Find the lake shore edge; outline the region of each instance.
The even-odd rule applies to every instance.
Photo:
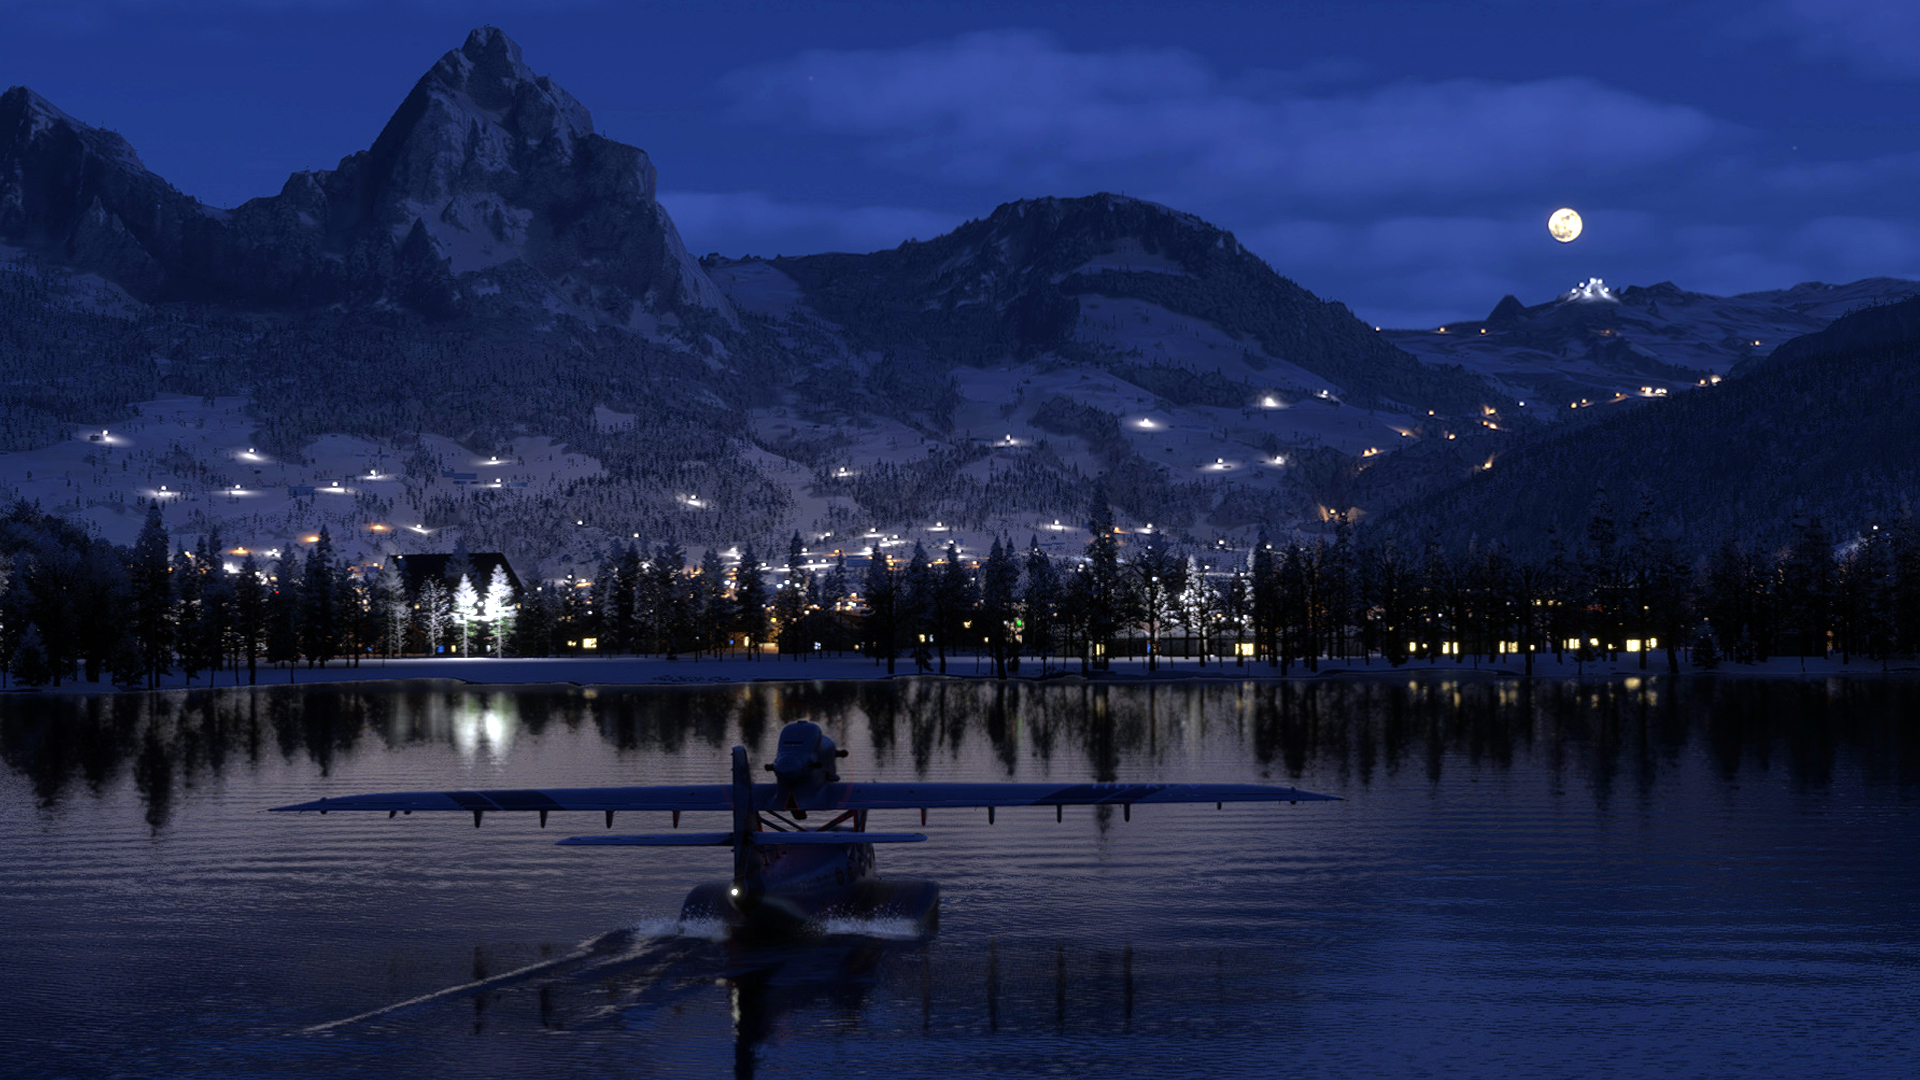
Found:
[[[612,690],[649,687],[748,685],[758,683],[935,679],[996,682],[989,663],[949,659],[948,672],[914,670],[912,663],[897,663],[893,674],[866,657],[801,658],[666,659],[649,657],[404,659],[363,661],[358,667],[339,661],[324,667],[260,667],[254,689],[305,688],[445,683],[468,688],[516,689],[565,686]],[[1249,682],[1268,683],[1426,681],[1524,681],[1528,679],[1601,683],[1640,678],[1755,678],[1800,679],[1920,677],[1920,660],[1879,661],[1786,657],[1753,664],[1724,663],[1710,670],[1684,664],[1678,673],[1669,673],[1663,657],[1651,657],[1644,671],[1632,655],[1621,660],[1580,663],[1537,656],[1531,676],[1522,664],[1412,661],[1396,666],[1386,661],[1323,660],[1317,672],[1297,663],[1288,671],[1262,663],[1239,665],[1180,660],[1151,671],[1143,660],[1118,660],[1105,670],[1082,674],[1077,663],[1047,665],[1042,674],[1031,660],[1005,680],[1008,684],[1030,686],[1176,684],[1194,682]],[[187,680],[175,673],[152,690],[78,681],[38,688],[8,685],[0,695],[90,695],[248,688],[230,672]]]

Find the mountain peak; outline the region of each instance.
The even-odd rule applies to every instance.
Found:
[[[61,110],[41,95],[24,85],[15,85],[0,95],[0,113],[12,114],[16,113],[48,120],[59,120],[76,126],[85,127],[80,122]]]
[[[91,151],[102,156],[118,160],[144,171],[144,167],[130,145],[118,133],[90,126],[66,113],[40,94],[23,85],[16,85],[0,95],[0,144],[13,143],[16,155],[25,143],[57,127],[68,128]]]
[[[460,48],[447,52],[417,84],[409,103],[421,106],[417,110],[404,107],[394,120],[410,133],[421,126],[453,129],[456,138],[464,138],[475,122],[505,131],[524,145],[538,145],[555,136],[563,157],[576,139],[594,134],[593,122],[586,108],[546,76],[537,75],[523,62],[520,46],[501,30],[488,26],[473,30]]]

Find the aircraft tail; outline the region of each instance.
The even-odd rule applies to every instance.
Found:
[[[731,897],[742,906],[755,903],[764,892],[760,860],[753,850],[754,837],[758,824],[758,814],[753,802],[753,788],[746,748],[736,745],[732,750],[732,772],[731,801],[733,820],[732,842],[734,855],[734,871]]]

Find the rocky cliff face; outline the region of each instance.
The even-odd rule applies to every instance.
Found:
[[[278,195],[251,201],[230,212],[202,206],[147,170],[122,138],[74,120],[23,86],[0,95],[0,241],[99,274],[148,300],[201,300],[270,309],[399,305],[435,318],[522,310],[546,318],[557,309],[600,324],[648,328],[702,311],[731,319],[726,301],[687,252],[655,195],[655,170],[643,151],[597,135],[587,111],[560,87],[526,68],[517,45],[496,28],[478,29],[423,76],[369,149],[346,158],[333,170],[294,174]]]

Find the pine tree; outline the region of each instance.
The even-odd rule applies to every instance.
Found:
[[[289,683],[293,681],[292,664],[300,657],[302,610],[301,585],[292,551],[288,548],[276,562],[272,591],[268,594],[265,644],[266,658],[271,663],[284,663],[288,665]]]
[[[301,577],[300,643],[309,667],[324,666],[339,653],[343,637],[333,549],[328,529],[322,525],[315,543],[308,553]]]
[[[257,660],[267,635],[268,613],[268,587],[262,579],[261,569],[253,554],[249,553],[244,558],[234,585],[234,637],[238,653],[245,658],[249,686],[257,683]]]
[[[558,612],[554,594],[544,585],[535,585],[532,591],[522,594],[518,616],[512,629],[512,650],[518,656],[545,657],[553,654],[553,641],[558,622]]]
[[[1104,669],[1109,666],[1109,655],[1114,637],[1123,621],[1123,585],[1120,574],[1117,530],[1104,485],[1097,485],[1094,493],[1088,525],[1089,539],[1086,549],[1086,601],[1084,630],[1089,650],[1094,654],[1096,667]]]
[[[1157,671],[1165,626],[1180,619],[1178,600],[1186,588],[1185,559],[1169,547],[1161,536],[1148,534],[1134,547],[1132,557],[1126,565],[1129,586],[1148,635],[1148,671]]]
[[[129,570],[134,635],[146,670],[146,681],[149,688],[157,686],[158,676],[166,671],[174,640],[174,587],[167,532],[163,523],[158,501],[149,504],[145,521],[132,550]]]
[[[199,672],[208,669],[210,662],[197,632],[198,624],[203,616],[204,574],[193,555],[183,548],[175,552],[172,561],[172,577],[174,582],[177,655],[184,676],[190,685]]]
[[[979,616],[984,628],[997,679],[1007,678],[1009,658],[1014,652],[1010,627],[1015,611],[1015,594],[1019,581],[1019,568],[1013,557],[1010,543],[1004,547],[997,536],[992,542],[983,570]]]
[[[1256,660],[1264,656],[1271,667],[1279,667],[1279,631],[1281,616],[1278,577],[1271,546],[1263,530],[1257,538],[1251,555],[1248,580],[1249,614]]]
[[[726,588],[725,569],[717,550],[710,546],[703,555],[697,580],[696,599],[696,621],[701,630],[699,646],[703,651],[716,651],[723,643],[725,635],[735,622],[731,601]]]
[[[427,655],[439,655],[454,626],[453,603],[450,593],[439,578],[429,577],[422,581],[416,601],[416,618]]]
[[[791,536],[786,565],[787,575],[776,587],[775,612],[778,639],[781,651],[797,655],[800,651],[804,634],[803,623],[807,605],[807,587],[808,575],[802,539],[797,532]]]
[[[1021,608],[1024,627],[1021,637],[1025,652],[1041,659],[1041,676],[1047,673],[1047,659],[1052,653],[1059,624],[1059,612],[1062,599],[1062,587],[1057,569],[1033,536],[1030,541],[1026,564],[1025,587],[1021,599]]]
[[[928,638],[934,634],[933,617],[935,609],[933,570],[924,546],[917,541],[903,576],[896,608],[901,634],[910,647],[910,654],[915,661],[917,671],[924,672],[931,668],[931,653],[928,647]]]
[[[876,541],[871,549],[868,569],[863,586],[868,612],[866,622],[868,647],[875,658],[885,658],[888,675],[894,674],[899,636],[899,580],[882,548]]]
[[[21,685],[32,687],[43,686],[54,679],[54,670],[48,659],[42,636],[37,625],[30,622],[25,627],[10,663],[14,679]]]
[[[972,577],[962,563],[956,544],[950,541],[946,547],[940,569],[934,581],[934,626],[936,631],[940,673],[946,674],[949,645],[957,650],[967,635],[964,625],[976,602],[976,591]]]
[[[688,643],[691,636],[691,600],[685,569],[685,550],[677,543],[670,540],[656,549],[647,571],[650,619],[660,639],[661,648],[668,660],[677,660],[678,654]]]
[[[515,618],[514,592],[504,565],[495,563],[482,603],[493,643],[495,656],[505,656],[507,643]]]
[[[226,572],[218,532],[213,532],[200,540],[195,559],[204,567],[205,579],[202,595],[202,615],[195,632],[201,643],[201,648],[211,659],[212,670],[219,670],[233,651],[234,629],[235,575]],[[237,664],[234,683],[238,684]]]
[[[613,561],[610,572],[602,575],[604,586],[595,590],[601,601],[598,605],[603,625],[602,647],[614,652],[637,653],[647,650],[647,632],[653,621],[643,599],[645,569],[639,543],[635,542],[619,549]]]
[[[468,575],[462,574],[452,594],[451,617],[460,634],[460,654],[464,657],[471,655],[471,633],[473,624],[481,619],[481,596]]]
[[[752,646],[752,655],[757,658],[760,644],[766,635],[767,623],[767,591],[764,577],[765,568],[750,545],[745,547],[735,571],[734,605],[735,613],[735,626],[744,643]]]
[[[385,654],[390,657],[405,652],[412,613],[412,605],[407,594],[403,575],[397,565],[390,565],[376,580],[375,601],[382,613],[383,647]]]
[[[1783,612],[1798,656],[1825,657],[1834,595],[1834,563],[1831,538],[1818,516],[1801,516],[1794,519],[1795,538],[1779,571]]]
[[[1197,560],[1189,555],[1184,564],[1184,587],[1175,599],[1174,605],[1180,623],[1187,631],[1190,638],[1198,638],[1198,663],[1204,669],[1213,646],[1213,632],[1221,614],[1221,593],[1215,583],[1207,580]]]

